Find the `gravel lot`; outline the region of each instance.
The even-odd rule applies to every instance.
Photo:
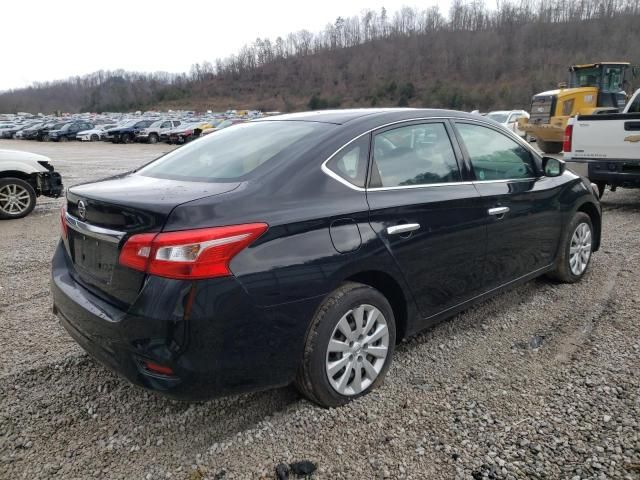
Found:
[[[576,286],[559,285],[540,278],[470,310],[400,345],[385,385],[368,396],[337,410],[323,410],[301,399],[292,388],[189,404],[167,400],[128,384],[89,358],[68,336],[52,314],[48,288],[49,262],[58,239],[58,200],[41,199],[34,213],[25,219],[0,222],[0,478],[136,478],[216,479],[275,478],[277,464],[308,460],[318,465],[312,478],[501,479],[545,478],[554,479],[640,478],[640,191],[621,190],[604,194],[604,233],[602,250],[595,255],[588,276]],[[68,185],[127,171],[172,148],[165,145],[58,144],[0,140],[0,146],[50,155]]]

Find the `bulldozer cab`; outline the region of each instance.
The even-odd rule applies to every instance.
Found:
[[[616,93],[623,92],[629,82],[630,64],[626,63],[603,62],[603,63],[583,65],[575,65],[570,67],[569,88],[594,87],[600,91],[606,93]]]
[[[601,63],[582,65],[575,65],[570,68],[569,88],[575,88],[592,87],[597,89],[597,106],[603,108],[622,108],[626,100],[626,96],[631,90],[630,78],[632,74],[632,69],[630,64],[625,62],[603,62]]]

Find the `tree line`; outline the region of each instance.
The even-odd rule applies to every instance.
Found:
[[[182,74],[105,71],[61,81],[41,83],[0,94],[0,112],[25,111],[124,111],[147,108],[225,109],[230,107],[285,111],[348,106],[423,106],[476,109],[527,107],[532,94],[554,86],[565,77],[569,64],[608,60],[638,61],[637,46],[640,40],[640,0],[499,0],[496,8],[489,8],[482,0],[454,0],[448,12],[443,14],[437,6],[424,9],[404,7],[395,12],[367,10],[354,17],[339,17],[320,32],[298,31],[276,39],[258,38],[228,58],[198,63]]]

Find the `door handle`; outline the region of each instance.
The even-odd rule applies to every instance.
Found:
[[[489,215],[496,216],[502,216],[510,211],[510,207],[497,207],[493,208],[490,208],[488,211]]]
[[[420,229],[420,224],[414,223],[412,224],[402,224],[389,227],[386,230],[389,235],[401,234],[411,232]]]

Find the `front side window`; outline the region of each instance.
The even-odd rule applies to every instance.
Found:
[[[397,128],[378,134],[374,137],[374,148],[370,187],[393,187],[412,186],[454,182],[462,179],[453,148],[446,129],[444,123],[428,123]]]
[[[535,161],[531,153],[517,142],[490,128],[474,124],[459,123],[455,125],[461,136],[467,151],[477,180],[503,180],[531,178],[536,177]]]
[[[263,121],[252,123],[247,123],[217,132],[173,151],[144,167],[137,173],[147,176],[189,181],[226,181],[240,179],[264,164],[274,161],[296,158],[321,141],[325,134],[336,127],[332,124],[298,121]]]

